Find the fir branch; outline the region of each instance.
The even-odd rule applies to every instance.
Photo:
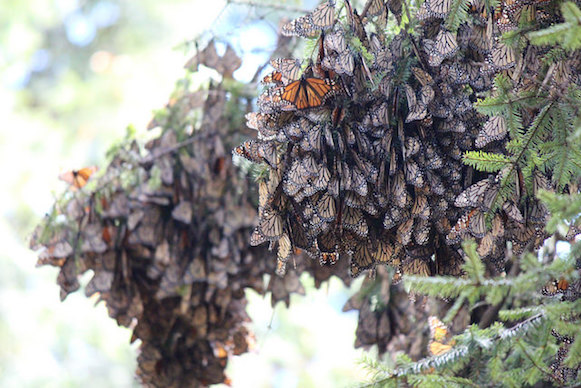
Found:
[[[528,352],[522,342],[522,338],[519,338],[516,342],[517,346],[519,347],[521,351],[532,364],[532,365],[542,373],[546,375],[550,380],[553,376],[550,370],[545,366],[538,363]]]
[[[480,150],[478,151],[469,151],[465,153],[462,157],[464,164],[468,165],[480,171],[491,172],[497,172],[511,163],[510,159],[504,155],[500,154],[489,153]]]
[[[504,321],[515,321],[521,319],[525,317],[530,317],[533,315],[544,314],[545,310],[540,306],[533,306],[531,307],[526,307],[507,310],[503,310],[499,311],[499,318]]]
[[[461,24],[467,21],[468,17],[468,11],[470,3],[468,0],[452,0],[449,13],[446,19],[445,26],[449,31],[456,32]]]
[[[517,324],[511,328],[503,330],[497,337],[501,340],[505,340],[513,338],[517,336],[521,336],[525,334],[534,327],[538,325],[542,320],[545,316],[544,313],[539,313]]]
[[[469,355],[468,346],[464,345],[460,345],[454,347],[447,352],[436,356],[432,356],[411,364],[405,367],[395,369],[392,373],[392,376],[405,376],[411,373],[416,374],[433,367],[434,368],[441,368],[456,363],[459,359]]]
[[[581,47],[581,11],[574,2],[564,2],[561,6],[561,12],[565,21],[564,23],[557,24],[542,30],[529,33],[528,36],[532,44],[539,45],[546,45],[558,43],[564,48],[570,50],[575,50]]]

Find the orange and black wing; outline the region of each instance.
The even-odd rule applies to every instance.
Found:
[[[98,167],[94,166],[86,167],[79,170],[73,170],[65,172],[59,175],[59,179],[64,181],[68,183],[77,189],[84,187],[92,174],[98,170]]]
[[[286,86],[281,98],[295,105],[297,109],[303,109],[317,107],[322,105],[324,101],[329,95],[333,89],[332,83],[327,80],[316,78],[303,78],[293,82]]]

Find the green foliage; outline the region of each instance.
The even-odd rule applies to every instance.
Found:
[[[499,154],[490,153],[482,151],[468,151],[463,156],[463,162],[468,165],[473,167],[481,171],[492,172],[497,172],[510,165],[510,160],[507,156]]]
[[[465,22],[468,18],[468,11],[470,2],[466,0],[452,0],[450,6],[450,12],[446,20],[445,25],[447,29],[451,31],[456,32],[461,24]]]
[[[581,48],[581,11],[575,3],[571,2],[564,2],[561,6],[561,12],[565,21],[542,30],[529,33],[529,38],[533,44],[538,45],[560,44],[564,48],[570,50]]]
[[[405,281],[407,286],[416,292],[443,297],[456,297],[473,308],[484,299],[489,306],[500,305],[509,307],[499,312],[498,318],[506,323],[497,322],[484,330],[473,325],[454,338],[455,344],[448,352],[411,363],[399,363],[396,368],[386,371],[382,381],[404,381],[414,386],[482,386],[481,384],[518,387],[535,385],[540,382],[555,382],[550,366],[557,349],[551,331],[555,330],[564,335],[578,336],[581,312],[581,302],[563,302],[558,298],[541,297],[538,292],[540,286],[564,274],[575,274],[575,260],[570,257],[554,260],[551,264],[542,263],[534,255],[524,255],[515,262],[521,269],[521,273],[511,278],[503,277],[484,279],[484,266],[477,255],[474,242],[466,242],[463,246],[466,256],[466,278],[442,277],[431,278],[421,277],[407,277]],[[581,361],[581,342],[578,338],[570,348],[566,363],[570,367],[577,367]],[[422,374],[429,369],[431,374]],[[387,384],[379,386],[392,386]]]

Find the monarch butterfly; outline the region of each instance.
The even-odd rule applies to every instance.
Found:
[[[317,212],[323,221],[329,222],[334,220],[336,216],[336,204],[335,200],[332,196],[327,193],[323,193],[320,197],[316,203]]]
[[[513,22],[513,20],[519,21],[521,8],[519,6],[518,11],[512,7],[508,7],[498,14],[498,19],[496,20],[496,24],[500,33],[504,33],[508,32],[517,28],[517,23]]]
[[[270,60],[270,63],[273,68],[280,73],[282,77],[292,81],[296,80],[300,78],[301,68],[301,63],[298,59],[290,58],[278,58]]]
[[[278,261],[286,264],[292,252],[292,245],[289,237],[287,233],[283,233],[278,242],[278,246],[277,257]],[[276,273],[280,276],[284,275],[284,266],[282,266],[282,270],[283,270],[282,274]]]
[[[323,58],[322,65],[325,69],[331,70],[338,74],[345,74],[351,76],[355,67],[354,58],[349,49],[344,51],[340,52],[335,56],[326,56]]]
[[[429,221],[426,219],[420,219],[416,222],[413,234],[415,240],[417,244],[422,245],[426,245],[428,242],[430,236],[431,228]]]
[[[310,78],[300,77],[302,78],[285,86],[284,91],[281,96],[282,100],[286,101],[294,105],[298,110],[321,106],[324,102],[334,91],[334,82],[328,79]]]
[[[324,44],[327,50],[335,51],[336,53],[340,53],[344,52],[347,48],[343,31],[337,31],[332,33],[325,35],[324,40]]]
[[[429,186],[431,192],[437,195],[443,195],[445,191],[445,189],[441,179],[440,176],[433,173],[428,170],[427,172],[426,170],[426,175]]]
[[[477,252],[480,256],[482,259],[491,255],[496,245],[496,240],[492,234],[493,233],[489,232],[481,239],[478,245]]]
[[[309,124],[306,128],[302,126],[303,137],[299,144],[301,149],[308,152],[315,151],[320,152],[322,143],[321,140],[321,126]],[[307,122],[309,120],[304,120]]]
[[[353,9],[349,1],[345,1],[345,5],[347,6],[347,20],[350,27],[356,37],[362,42],[364,46],[368,47],[367,39],[367,35],[362,21],[356,10]]]
[[[362,16],[366,16],[373,17],[377,16],[376,24],[380,29],[384,29],[387,24],[388,15],[389,15],[387,4],[382,0],[369,0],[365,6],[362,12]]]
[[[485,146],[489,143],[496,140],[501,140],[506,136],[507,132],[507,128],[506,121],[503,116],[493,116],[485,123],[483,127],[480,131],[475,141],[476,147],[481,148]]]
[[[282,34],[286,36],[292,36],[294,35],[304,37],[313,37],[320,30],[325,30],[333,26],[335,21],[334,8],[335,4],[333,0],[331,0],[320,5],[310,13],[294,20],[286,24],[282,27]]]
[[[432,76],[428,73],[422,69],[417,67],[411,67],[412,73],[413,73],[415,78],[419,81],[422,86],[431,85],[434,83]]]
[[[367,196],[368,192],[368,186],[365,177],[361,171],[357,166],[353,166],[351,170],[351,189],[361,196],[363,197]]]
[[[490,193],[495,193],[493,182],[491,178],[487,178],[489,179],[484,179],[472,185],[458,195],[453,204],[457,207],[466,207],[470,206],[472,207],[481,206],[485,202],[485,198],[490,197]]]
[[[459,48],[458,44],[456,40],[456,35],[447,30],[441,29],[436,37],[434,43],[434,47],[442,58],[450,58],[458,52]]]
[[[362,271],[368,269],[372,267],[374,263],[374,258],[372,254],[371,244],[369,240],[363,242],[359,242],[356,246],[353,254],[351,258],[351,276],[354,277],[358,276]]]
[[[319,166],[315,159],[311,153],[307,153],[302,159],[301,162],[304,167],[304,171],[308,174],[309,178],[318,176],[318,170]]]
[[[356,194],[352,191],[347,191],[343,199],[345,205],[349,206],[350,207],[358,209],[362,208],[364,203],[364,198]]]
[[[435,18],[445,19],[450,11],[452,0],[427,0],[421,5],[423,6],[425,4],[426,11],[430,17]]]
[[[293,215],[291,219],[289,230],[291,242],[294,247],[299,248],[305,249],[310,256],[311,250],[315,241],[313,238],[307,235],[306,229],[300,217]]]
[[[402,245],[406,245],[410,243],[412,235],[414,219],[413,218],[409,218],[404,222],[399,225],[396,232],[397,241]]]
[[[424,119],[428,114],[427,110],[425,105],[420,104],[416,103],[415,96],[414,97],[412,101],[414,105],[408,105],[410,108],[408,115],[406,118],[405,122],[407,123]]]
[[[505,232],[503,219],[502,219],[501,215],[497,213],[494,217],[492,221],[492,233],[495,238],[498,238],[504,236]]]
[[[372,125],[375,127],[386,125],[388,125],[390,116],[389,111],[389,104],[386,102],[382,102],[381,104],[373,106],[369,112],[369,116],[371,120]]]
[[[265,161],[272,167],[276,167],[278,160],[276,149],[276,145],[274,143],[254,140],[248,140],[233,149],[233,153],[255,163],[261,163]]]
[[[425,155],[427,162],[426,160],[425,168],[429,170],[438,169],[442,167],[444,163],[442,158],[433,145],[429,144],[426,146],[426,150]]]
[[[374,257],[375,262],[380,263],[389,263],[392,261],[392,257],[394,252],[393,245],[389,243],[383,239],[379,239],[375,252]]]
[[[386,6],[383,0],[368,0],[368,1],[365,5],[363,10],[362,15],[376,16],[382,13],[386,8]]]
[[[538,170],[536,168],[533,174],[533,191],[535,194],[538,193],[539,189],[548,190],[550,190],[551,186],[548,179]]]
[[[532,222],[537,223],[544,223],[546,220],[549,214],[548,210],[545,205],[537,201],[535,201],[529,213],[529,218]]]
[[[332,176],[330,180],[329,181],[327,188],[327,192],[332,196],[336,198],[339,196],[339,190],[340,192],[339,185],[339,180],[336,176]]]
[[[421,144],[418,138],[413,136],[408,136],[410,137],[406,137],[404,145],[404,155],[406,159],[411,156],[415,155],[419,152],[421,148]]]
[[[284,78],[281,72],[277,71],[274,71],[264,77],[263,78],[261,82],[264,84],[279,84],[279,85],[284,83]]]
[[[66,182],[71,185],[75,189],[80,189],[86,185],[92,174],[99,170],[97,166],[91,166],[89,167],[85,167],[78,170],[73,170],[62,173],[58,176],[59,179]]]
[[[272,195],[269,191],[266,181],[262,180],[258,182],[259,201],[259,209],[263,209],[269,201]]]
[[[424,183],[425,183],[424,174],[419,165],[413,160],[409,159],[404,163],[404,167],[406,182],[414,186],[419,188],[423,187]]]
[[[361,157],[356,153],[351,153],[357,165],[362,172],[362,176],[368,181],[372,183],[376,181],[378,177],[379,172],[375,166],[368,160]],[[361,151],[362,154],[366,154],[367,152]]]
[[[302,164],[299,160],[294,160],[291,168],[287,172],[285,179],[283,181],[283,189],[286,194],[290,196],[294,196],[309,183],[309,177],[304,168]]]
[[[483,238],[487,230],[486,226],[485,217],[484,213],[481,211],[476,209],[472,210],[470,219],[469,224],[469,228],[472,235],[478,238]]]
[[[469,46],[476,51],[481,54],[488,54],[490,51],[492,46],[490,37],[489,36],[486,27],[477,26],[473,26],[471,30],[471,34],[469,40]]]
[[[360,209],[352,208],[345,205],[342,215],[342,225],[343,227],[352,231],[361,237],[366,237],[368,233],[368,226],[366,221]]]
[[[498,40],[494,46],[493,46],[489,61],[492,66],[497,70],[505,70],[510,68],[516,65],[516,60],[515,54],[513,49],[505,44],[499,41]]]
[[[468,213],[466,213],[459,218],[456,224],[452,228],[446,237],[447,240],[451,245],[459,242],[470,232],[478,237],[483,237],[486,232],[486,227],[484,214],[477,209],[473,209]]]
[[[428,39],[423,39],[424,50],[428,55],[428,64],[433,67],[438,67],[444,59],[449,58],[455,55],[459,49],[455,35],[448,31],[440,30],[440,31],[434,40]]]
[[[503,209],[507,216],[513,220],[521,224],[525,223],[524,222],[524,218],[522,214],[516,205],[511,201],[508,201],[503,204]]]
[[[292,141],[293,142],[297,142],[301,140],[303,136],[303,131],[302,133],[300,122],[298,121],[294,121],[282,127],[282,131],[288,140]]]
[[[409,275],[430,276],[431,272],[430,267],[427,261],[421,258],[414,258],[408,257],[402,264],[402,272]]]
[[[259,139],[262,140],[272,139],[278,134],[280,125],[278,121],[282,118],[280,113],[265,114],[252,112],[246,114],[245,118],[247,119],[246,125],[250,128],[258,131]]]
[[[428,220],[430,216],[430,207],[428,203],[427,197],[424,195],[418,194],[415,199],[414,204],[412,208],[412,215],[419,218]]]
[[[407,200],[408,193],[406,187],[403,173],[401,171],[397,173],[392,181],[391,190],[390,190],[393,197],[394,203],[397,206],[403,208],[405,207]]]
[[[318,169],[318,174],[316,178],[312,181],[312,185],[317,191],[326,189],[331,178],[331,175],[328,168],[323,164]]]
[[[273,209],[269,207],[265,207],[260,215],[260,219],[259,223],[258,230],[263,237],[267,240],[271,241],[279,239],[283,233],[283,221],[281,216],[278,212]]]
[[[403,219],[410,217],[408,211],[404,209],[394,206],[393,206],[385,213],[384,224],[384,228],[389,229],[393,228],[397,223]]]
[[[452,348],[456,341],[450,341],[450,333],[447,327],[438,318],[434,316],[430,316],[428,319],[428,323],[430,331],[430,340],[428,346],[428,350],[431,356],[436,356],[441,355],[447,352]]]

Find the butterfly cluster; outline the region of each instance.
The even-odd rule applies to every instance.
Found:
[[[256,224],[256,191],[252,189],[251,181],[233,165],[230,150],[237,140],[229,136],[231,117],[226,113],[229,91],[221,86],[191,91],[185,78],[165,108],[153,120],[150,127],[162,132],[143,148],[134,142],[119,147],[111,162],[98,177],[90,176],[97,168],[87,168],[60,175],[75,190],[68,190],[33,236],[30,247],[39,251],[38,265],[51,265],[60,268],[58,279],[62,299],[80,288],[79,276],[90,269],[95,273],[85,287],[86,294],[106,303],[109,315],[120,324],[133,330],[132,341],[140,340],[137,375],[145,386],[160,387],[204,386],[228,381],[224,372],[228,357],[246,352],[254,341],[245,325],[247,321],[245,289],[250,288],[261,294],[271,293],[272,304],[282,301],[289,305],[291,293],[304,293],[299,277],[302,272],[312,273],[317,287],[333,275],[332,271],[314,264],[311,260],[296,260],[296,268],[284,278],[270,276],[269,284],[264,284],[264,275],[274,275],[276,262],[265,260],[267,249],[250,247],[247,238]],[[196,62],[213,67],[227,78],[240,64],[240,60],[230,48],[219,58],[212,42],[187,65],[195,69]],[[191,118],[194,113],[200,116],[199,126],[192,129]],[[349,276],[345,275],[343,281],[349,283]],[[90,177],[92,185],[85,186]]]
[[[462,163],[463,153],[480,149],[504,152],[508,131],[504,117],[480,114],[473,105],[481,93],[492,91],[494,75],[515,70],[517,63],[514,51],[499,40],[502,30],[497,24],[487,25],[483,22],[483,5],[474,2],[468,12],[474,17],[453,32],[444,24],[452,2],[435,0],[424,2],[418,11],[419,32],[416,36],[403,32],[389,39],[383,32],[385,18],[391,11],[399,21],[401,9],[395,2],[369,1],[361,15],[345,0],[344,17],[336,15],[334,2],[325,2],[312,12],[284,26],[283,34],[317,39],[313,55],[303,61],[293,58],[278,58],[270,61],[275,71],[264,78],[265,89],[258,99],[258,111],[247,115],[247,126],[257,131],[257,138],[238,147],[235,153],[267,166],[266,178],[259,182],[259,224],[250,238],[252,246],[267,243],[277,250],[279,273],[283,274],[288,259],[298,247],[323,265],[331,265],[341,260],[349,260],[351,276],[381,264],[390,264],[403,273],[458,275],[463,260],[459,245],[464,238],[478,239],[480,255],[487,258],[493,272],[503,272],[506,242],[511,241],[515,252],[520,253],[530,241],[537,247],[543,240],[542,226],[548,211],[534,198],[507,197],[502,189],[508,182],[518,178],[518,171],[506,169],[495,175],[476,171]],[[550,181],[541,171],[535,171],[535,188],[552,189]]]

